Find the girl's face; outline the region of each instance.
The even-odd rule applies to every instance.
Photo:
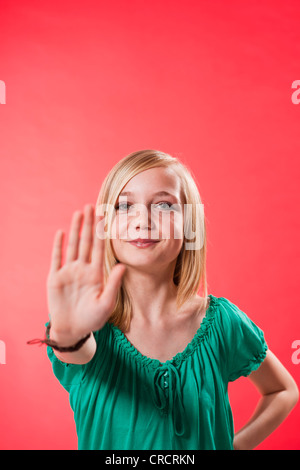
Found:
[[[183,212],[180,179],[174,170],[170,168],[159,167],[143,171],[131,179],[123,188],[116,202],[115,213],[112,224],[112,245],[115,257],[122,263],[131,266],[149,268],[154,265],[166,266],[176,259],[180,252],[183,242]],[[139,247],[131,242],[137,239],[151,239],[156,242]]]

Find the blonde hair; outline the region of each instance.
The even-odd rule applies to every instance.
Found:
[[[98,206],[110,204],[115,207],[119,194],[131,178],[145,170],[158,167],[173,168],[181,179],[181,190],[182,204],[189,204],[191,208],[191,218],[190,222],[192,230],[196,233],[195,238],[202,236],[201,249],[184,249],[184,241],[175,266],[173,281],[178,288],[176,302],[178,309],[188,300],[196,295],[201,287],[202,295],[206,302],[207,296],[206,265],[206,228],[204,212],[200,214],[203,230],[200,236],[197,222],[199,218],[199,208],[203,206],[199,192],[191,171],[182,162],[168,154],[157,150],[140,150],[132,153],[120,160],[107,175],[101,187],[96,204],[96,212]],[[132,305],[130,296],[123,283],[117,294],[116,304],[109,321],[126,333],[128,329],[131,319]],[[113,250],[110,237],[105,239],[104,276],[104,282],[106,283],[111,269],[118,263]],[[113,211],[107,211],[107,233],[111,233]]]

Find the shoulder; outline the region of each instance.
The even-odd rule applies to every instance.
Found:
[[[210,297],[210,304],[211,316],[213,314],[215,326],[222,336],[226,337],[229,342],[234,341],[239,337],[241,338],[253,333],[262,337],[262,332],[259,327],[255,324],[245,311],[241,305],[234,302],[225,297],[218,297],[211,294]]]
[[[215,309],[219,314],[219,318],[222,323],[227,324],[237,324],[244,321],[252,322],[248,316],[244,311],[242,307],[227,298],[223,297],[218,297],[211,294],[211,301],[210,303]]]
[[[224,297],[213,297],[212,300],[216,308],[215,309],[216,322],[224,337],[226,337],[228,344],[235,345],[233,344],[241,345],[246,342],[257,343],[260,348],[260,344],[265,344],[264,333],[262,329],[249,317],[247,313],[243,310],[235,303]]]

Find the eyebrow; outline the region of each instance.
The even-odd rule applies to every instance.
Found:
[[[177,199],[176,196],[166,191],[161,191],[154,193],[153,196],[157,195],[158,196],[169,196],[167,195],[174,197],[176,199]],[[133,193],[129,191],[124,191],[119,194],[119,196],[132,195],[133,195]]]

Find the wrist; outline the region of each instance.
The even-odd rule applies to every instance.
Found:
[[[82,339],[82,338],[87,335],[83,335],[75,332],[72,332],[60,331],[54,328],[50,322],[47,328],[46,333],[46,337],[52,342],[57,343],[59,346],[64,347],[69,347],[75,344]]]
[[[253,448],[247,440],[246,436],[245,436],[241,430],[235,434],[233,442],[233,446],[234,450],[252,450]]]
[[[63,352],[71,352],[79,350],[82,346],[89,338],[91,336],[91,332],[83,336],[75,335],[71,335],[59,333],[51,327],[51,322],[49,322],[46,332],[46,338],[47,338],[44,342],[49,346],[58,351]]]
[[[82,346],[91,336],[91,332],[82,337],[78,339],[78,336],[75,340],[73,336],[69,336],[65,334],[58,333],[54,330],[52,330],[51,323],[50,321],[47,326],[46,333],[46,337],[44,340],[40,340],[40,339],[28,341],[27,344],[45,344],[60,352],[71,352],[78,351]]]

